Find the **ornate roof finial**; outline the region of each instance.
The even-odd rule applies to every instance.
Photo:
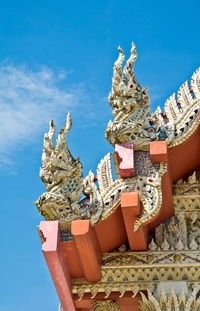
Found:
[[[134,43],[132,42],[131,54],[128,60],[127,61],[123,71],[124,76],[131,82],[131,78],[132,80],[134,76],[134,64],[138,56],[136,49],[136,47]]]
[[[150,114],[148,90],[140,85],[137,80],[134,71],[134,64],[137,58],[137,52],[134,43],[132,43],[131,54],[122,71],[122,65],[124,61],[124,53],[122,49],[118,48],[120,54],[114,65],[112,84],[112,89],[109,95],[108,99],[113,111],[114,121],[110,120],[107,126],[105,136],[112,145],[119,143],[133,143],[136,149],[145,150],[149,149],[149,143],[152,141],[166,140],[170,146],[174,146],[185,140],[192,133],[199,123],[200,76],[200,68],[193,74],[191,82],[191,88],[186,81],[179,89],[177,98],[174,93],[166,102],[164,106],[165,110],[163,114],[159,106],[154,113]]]
[[[122,133],[123,129],[127,132],[127,124],[131,125],[132,131],[138,132],[138,124],[143,124],[145,121],[149,113],[149,99],[148,92],[146,88],[140,86],[135,76],[133,67],[135,62],[137,58],[137,52],[134,43],[132,43],[131,54],[124,67],[122,72],[122,66],[124,59],[124,53],[122,49],[118,48],[120,53],[118,58],[114,65],[112,84],[112,89],[109,95],[108,99],[111,106],[113,110],[114,121],[110,121],[106,131],[106,137],[111,144],[130,141],[129,133]]]
[[[148,107],[148,97],[147,90],[139,85],[134,74],[133,66],[137,56],[136,47],[132,42],[131,55],[127,61],[122,72],[122,65],[124,61],[125,56],[123,50],[119,46],[119,54],[118,58],[114,64],[113,72],[112,85],[112,90],[108,98],[111,106],[113,109],[113,113],[114,117],[118,120],[125,119],[127,119],[130,115],[136,109],[140,109],[144,107],[144,106]]]
[[[119,85],[119,84],[122,80],[122,65],[124,61],[125,57],[124,55],[124,51],[120,48],[122,47],[118,47],[119,55],[117,60],[115,61],[113,71],[112,86],[115,90],[115,86]]]
[[[44,136],[44,145],[42,157],[42,167],[40,170],[40,176],[43,182],[46,186],[46,192],[41,195],[35,203],[40,213],[44,216],[46,220],[53,220],[58,219],[61,226],[61,230],[69,229],[72,220],[81,218],[86,219],[91,219],[92,224],[98,221],[102,213],[102,200],[98,190],[93,180],[94,176],[92,172],[83,181],[82,170],[82,165],[78,157],[76,160],[72,156],[66,142],[66,137],[72,125],[70,114],[68,113],[64,127],[60,130],[55,147],[53,143],[53,138],[56,129],[53,121],[50,121],[49,126],[49,131]],[[83,202],[81,200],[82,194],[88,192],[90,198],[89,202]]]

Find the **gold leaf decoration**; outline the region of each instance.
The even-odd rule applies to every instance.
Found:
[[[120,309],[116,302],[114,302],[111,300],[106,300],[102,301],[97,301],[94,305],[92,309],[92,311],[120,311]]]

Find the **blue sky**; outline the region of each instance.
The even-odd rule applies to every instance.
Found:
[[[39,178],[39,170],[41,163],[42,142],[43,134],[47,129],[49,120],[54,119],[58,129],[64,124],[66,113],[71,110],[73,125],[69,138],[69,146],[74,156],[80,156],[86,174],[91,167],[94,171],[102,156],[113,149],[104,138],[105,128],[112,114],[106,99],[110,90],[113,64],[118,55],[117,48],[120,44],[128,58],[132,40],[136,44],[139,56],[135,68],[137,78],[143,86],[148,86],[151,97],[151,106],[153,110],[159,105],[163,106],[165,101],[185,80],[190,79],[193,72],[200,64],[199,16],[200,12],[200,0],[183,1],[143,1],[117,1],[66,1],[68,0],[49,1],[1,1],[0,20],[0,132],[1,216],[1,260],[0,310],[5,311],[55,311],[58,306],[58,299],[41,252],[41,245],[36,228],[42,218],[38,214],[33,203],[45,189]]]

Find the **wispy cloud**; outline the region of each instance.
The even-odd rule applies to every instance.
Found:
[[[46,67],[42,67],[39,71],[35,72],[30,70],[24,66],[17,67],[12,65],[7,65],[0,68],[0,143],[1,147],[0,154],[0,161],[4,158],[4,154],[15,148],[21,144],[32,141],[37,134],[44,130],[44,124],[47,124],[50,119],[56,119],[78,105],[80,101],[80,93],[72,87],[68,90],[60,86],[66,78],[66,72],[63,71],[56,73]]]

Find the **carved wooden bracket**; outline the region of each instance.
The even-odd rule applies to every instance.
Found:
[[[134,223],[141,213],[141,203],[139,198],[139,194],[136,192],[131,192],[129,193],[122,193],[121,196],[121,205],[122,213],[128,238],[129,245],[131,250],[147,250],[147,246],[148,230],[147,226],[142,226],[136,231],[134,231]]]
[[[96,282],[100,281],[101,277],[101,253],[100,251],[98,242],[95,231],[91,225],[90,220],[74,220],[73,222],[72,220],[72,225],[71,230],[77,247],[81,262],[84,274],[84,276],[88,282]]]

